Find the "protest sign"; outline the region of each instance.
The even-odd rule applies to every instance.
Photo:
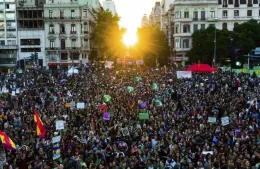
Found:
[[[66,108],[70,108],[71,104],[70,103],[66,103],[65,106]]]
[[[208,117],[208,122],[211,123],[216,123],[216,118],[214,117]]]
[[[64,129],[64,125],[65,121],[59,120],[57,121],[56,122],[56,130],[63,130]]]
[[[142,120],[148,120],[149,118],[149,114],[145,112],[146,113],[139,113],[139,119]]]
[[[80,109],[84,109],[85,107],[85,103],[77,103],[77,108]]]
[[[192,76],[192,72],[190,71],[177,71],[177,77],[178,79],[187,78],[191,78]]]
[[[110,113],[104,113],[103,116],[103,120],[105,120],[109,121],[110,119]]]
[[[229,124],[229,117],[227,115],[226,117],[222,117],[221,120],[222,126],[225,126]]]

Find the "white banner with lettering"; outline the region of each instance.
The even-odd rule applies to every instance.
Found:
[[[191,78],[192,76],[192,72],[190,71],[177,71],[177,77],[178,79],[185,78]]]

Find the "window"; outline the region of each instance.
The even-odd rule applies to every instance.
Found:
[[[252,10],[247,10],[247,16],[250,17],[252,16]]]
[[[259,17],[260,15],[260,9],[259,11]]]
[[[41,48],[21,48],[21,52],[23,53],[28,52],[41,52]]]
[[[201,11],[201,20],[205,20],[205,11]]]
[[[52,18],[53,18],[53,10],[49,10],[49,17]]]
[[[197,31],[198,29],[198,24],[193,24],[193,32]]]
[[[65,28],[64,24],[61,24],[60,27],[60,33],[65,34]]]
[[[211,18],[215,18],[215,11],[210,11],[210,16]]]
[[[247,5],[248,7],[252,7],[253,5],[253,4],[252,0],[248,0],[248,4]]]
[[[206,27],[205,24],[201,24],[201,30],[205,30]]]
[[[239,10],[234,10],[234,17],[239,17]]]
[[[71,17],[74,18],[75,16],[75,10],[71,10]]]
[[[87,15],[87,10],[84,10],[83,13],[83,17],[85,17],[86,19]]]
[[[223,23],[222,26],[222,30],[227,30],[227,23]]]
[[[175,13],[175,18],[180,18],[181,16],[181,15],[180,11],[176,12]]]
[[[258,0],[253,0],[253,4],[258,4]]]
[[[233,4],[233,0],[228,0],[228,4]]]
[[[227,18],[228,16],[228,11],[227,10],[223,10],[222,15],[223,18]]]
[[[240,0],[240,4],[246,4],[246,0]]]
[[[198,19],[198,11],[194,11],[193,13],[193,17],[194,19]]]
[[[175,27],[175,33],[179,33],[180,32],[179,28],[179,24],[176,24]]]
[[[49,25],[49,32],[50,34],[54,34],[54,25]]]
[[[222,0],[218,0],[218,4],[222,4]]]
[[[66,47],[66,43],[65,39],[61,39],[60,44],[61,42],[61,49],[65,49]]]
[[[9,9],[9,4],[6,4],[6,9]]]
[[[175,48],[180,48],[180,40],[179,39],[175,39]]]
[[[76,39],[72,39],[71,44],[72,48],[75,48],[76,46]]]
[[[88,46],[88,39],[84,39],[83,46],[86,47]]]
[[[228,5],[227,0],[223,0],[223,3],[224,7],[227,7],[227,3]]]
[[[189,48],[189,39],[184,39],[183,42],[183,48]]]
[[[209,24],[209,27],[215,27],[215,24]]]
[[[55,47],[54,42],[54,40],[50,40],[50,48],[54,48]]]
[[[183,33],[190,33],[190,25],[186,24],[184,25],[183,26]]]
[[[71,32],[76,32],[76,29],[75,24],[72,24],[71,27]]]
[[[184,12],[184,18],[189,18],[189,12]]]
[[[64,17],[64,10],[60,10],[60,18],[63,19]]]
[[[40,39],[20,39],[20,45],[40,45]]]
[[[235,0],[234,8],[235,7],[239,7],[239,0]]]

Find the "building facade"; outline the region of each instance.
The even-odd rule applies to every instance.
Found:
[[[174,57],[179,58],[186,58],[186,52],[192,48],[192,39],[191,37],[193,32],[199,29],[205,29],[210,26],[214,26],[218,29],[224,29],[233,30],[235,24],[245,22],[251,19],[259,20],[259,6],[258,2],[249,0],[248,1],[244,0],[185,0],[187,1],[179,0],[175,0],[172,7],[174,12],[174,16],[173,23],[174,26],[173,35],[174,42],[173,51],[175,51]]]
[[[87,5],[83,6],[79,4],[78,0],[62,0],[62,4],[59,0],[53,0],[44,4],[45,38],[47,67],[51,69],[70,68],[71,66],[75,66],[79,64],[82,59],[88,60],[88,56],[90,49],[90,42],[91,24],[93,24],[94,16],[92,7]]]
[[[149,23],[152,27],[153,26],[160,28],[161,14],[161,7],[160,2],[155,2],[155,6],[153,7],[150,15],[149,16]]]
[[[0,3],[0,68],[16,67],[18,45],[17,42],[17,28],[16,7],[16,1],[14,0],[1,0]]]
[[[144,27],[149,25],[149,20],[146,14],[144,14],[144,15],[141,22],[141,27]]]
[[[116,13],[116,8],[115,4],[113,0],[107,0],[103,2],[103,7],[105,10],[109,10],[114,16]]]
[[[33,66],[36,64],[42,67],[46,67],[45,48],[45,34],[44,27],[43,8],[45,1],[45,0],[26,1],[22,0],[18,0],[17,3],[17,17],[18,31],[18,35],[17,37],[19,49],[18,50],[18,60],[21,60],[20,61],[18,66],[22,68],[26,67],[29,68]],[[35,54],[39,57],[33,59],[33,61],[30,60],[32,55],[36,55]]]

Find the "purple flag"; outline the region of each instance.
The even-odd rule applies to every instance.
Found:
[[[141,108],[146,108],[147,106],[147,102],[143,102],[141,105]]]
[[[105,120],[109,121],[110,119],[110,113],[104,113],[103,116],[103,120]]]

